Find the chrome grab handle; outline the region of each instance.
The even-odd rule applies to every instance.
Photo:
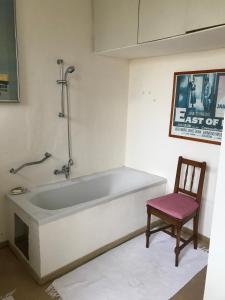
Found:
[[[12,174],[15,174],[22,169],[28,166],[40,164],[44,162],[46,160],[52,156],[50,153],[46,152],[44,158],[38,161],[26,163],[22,165],[16,169],[13,168],[8,171]]]

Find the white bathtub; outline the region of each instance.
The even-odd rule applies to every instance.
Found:
[[[146,200],[159,196],[165,193],[165,188],[166,180],[161,177],[125,167],[124,167],[65,182],[43,186],[35,189],[23,195],[16,196],[6,195],[9,202],[9,236],[10,244],[15,248],[15,213],[29,228],[29,260],[27,261],[39,279],[43,278],[100,248],[127,235],[145,226],[146,220],[146,210],[145,206]]]

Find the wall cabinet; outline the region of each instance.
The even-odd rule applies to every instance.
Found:
[[[105,50],[114,49],[125,47],[137,44],[138,13],[139,0],[93,0],[94,19],[95,41],[95,51],[100,52]]]
[[[204,50],[209,49],[215,49],[220,47],[224,47],[223,37],[225,30],[225,0],[127,0],[93,0],[95,39],[95,52],[104,55],[130,58],[145,57],[147,52],[162,55],[173,54],[173,46],[174,48],[174,54],[183,52]],[[137,55],[139,50],[140,56]]]
[[[186,5],[186,0],[171,0],[167,1],[163,0],[140,0],[139,17],[139,21],[138,42],[140,43],[152,41],[179,35],[185,34],[185,27]]]
[[[189,31],[202,29],[213,26],[217,26],[220,25],[225,24],[225,0],[188,0],[187,3],[187,8],[186,27],[186,31]]]

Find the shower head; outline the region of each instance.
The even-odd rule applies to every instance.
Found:
[[[66,70],[65,72],[65,76],[66,78],[69,73],[73,73],[75,71],[75,67],[74,66],[69,66]]]

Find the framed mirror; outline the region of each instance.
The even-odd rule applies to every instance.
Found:
[[[16,33],[15,3],[15,0],[0,0],[0,103],[8,103],[12,102],[16,103],[19,102],[18,72],[17,50]]]

